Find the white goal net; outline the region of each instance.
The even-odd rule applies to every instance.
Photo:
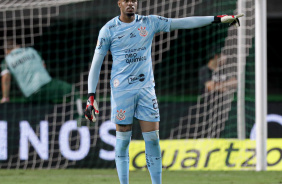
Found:
[[[35,46],[40,51],[50,70],[51,75],[71,83],[73,89],[71,94],[64,95],[61,102],[52,105],[36,103],[27,103],[19,97],[19,93],[12,93],[11,98],[12,103],[7,105],[1,105],[0,109],[5,113],[5,120],[0,111],[0,134],[0,141],[3,141],[3,148],[0,152],[0,168],[53,168],[82,167],[98,168],[103,167],[110,168],[114,167],[114,126],[110,121],[110,77],[112,61],[111,53],[107,54],[103,63],[99,81],[96,92],[100,113],[97,124],[91,124],[81,117],[77,116],[76,102],[74,96],[78,94],[85,104],[88,91],[87,86],[89,69],[96,44],[99,30],[108,21],[119,14],[119,10],[115,2],[100,0],[0,0],[0,7],[0,51],[7,47],[5,40],[12,39],[15,43],[20,42],[23,47]],[[237,86],[238,82],[244,82],[249,91],[245,93],[252,99],[254,80],[253,68],[254,64],[254,10],[254,0],[245,0],[246,6],[243,10],[245,14],[243,26],[246,52],[244,56],[247,60],[246,67],[246,81],[223,82],[230,78],[237,79],[238,73],[237,69],[238,27],[229,27],[225,24],[214,24],[201,28],[190,30],[176,30],[169,33],[158,33],[153,40],[152,55],[158,101],[161,119],[160,126],[160,138],[168,140],[183,139],[222,138],[237,138],[237,99]],[[146,15],[153,14],[171,18],[179,18],[191,16],[211,16],[225,14],[238,14],[237,0],[139,0],[138,5],[138,14]],[[221,56],[215,61],[221,63],[211,74],[213,82],[222,82],[222,86],[217,88],[228,88],[229,90],[200,91],[199,76],[200,68],[206,66],[212,54]],[[254,122],[254,101],[250,100],[247,104],[246,115],[246,126],[248,131]],[[24,118],[17,125],[18,129],[9,125],[9,117],[17,115]],[[133,140],[143,139],[140,130],[133,130]],[[77,127],[77,121],[88,126]],[[4,52],[0,52],[0,57],[4,60]],[[29,154],[23,157],[21,150]],[[20,143],[20,139],[28,140]],[[27,144],[25,148],[19,144]],[[218,48],[216,53],[213,48]],[[16,86],[11,90],[17,90]],[[30,119],[28,123],[24,120]],[[45,109],[43,114],[43,104]]]

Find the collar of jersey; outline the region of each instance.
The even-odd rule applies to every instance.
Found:
[[[129,23],[122,22],[119,17],[120,17],[119,15],[117,18],[118,22],[122,25],[131,25],[135,23],[137,19],[137,14],[135,14],[135,18],[134,21],[133,21]]]

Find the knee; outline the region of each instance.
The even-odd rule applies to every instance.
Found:
[[[129,145],[131,139],[132,131],[125,132],[121,132],[117,131],[116,134],[116,151],[124,151],[128,149]]]
[[[145,150],[146,154],[150,154],[148,155],[158,157],[162,154],[161,153],[159,142],[159,131],[157,130],[158,131],[144,132],[142,133],[145,141]]]
[[[116,130],[119,132],[131,132],[132,130],[132,124],[126,125],[122,125],[116,124]]]
[[[144,140],[146,141],[150,141],[154,142],[158,144],[159,142],[159,130],[155,130],[155,131],[148,132],[144,132],[142,133],[143,135]]]

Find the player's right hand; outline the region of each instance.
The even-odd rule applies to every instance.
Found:
[[[95,100],[94,95],[95,94],[91,93],[89,95],[88,93],[88,98],[86,108],[84,112],[85,118],[93,122],[96,122],[96,115],[100,114],[99,113],[97,102]]]

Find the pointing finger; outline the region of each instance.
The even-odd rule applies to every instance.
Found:
[[[243,17],[244,16],[243,12],[242,14],[235,15],[235,18]]]

